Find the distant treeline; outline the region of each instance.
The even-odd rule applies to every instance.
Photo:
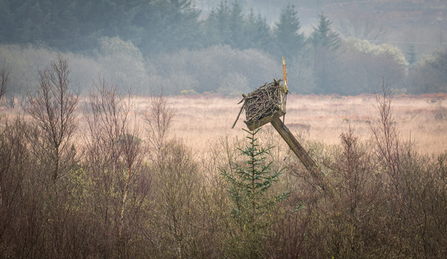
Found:
[[[252,12],[249,17],[244,18],[241,7],[237,1],[231,4],[222,1],[204,20],[199,20],[200,11],[192,5],[190,0],[127,0],[107,0],[103,1],[83,0],[79,1],[67,0],[28,1],[24,0],[1,0],[0,22],[2,25],[0,29],[0,43],[6,44],[17,43],[25,43],[40,44],[63,51],[67,51],[79,53],[89,53],[98,47],[98,38],[118,36],[126,41],[130,40],[145,55],[163,52],[172,52],[182,49],[199,50],[217,44],[229,45],[233,48],[241,49],[254,48],[265,49],[272,52],[274,39],[278,33],[271,33],[271,29],[264,19]],[[297,28],[291,27],[291,35],[295,33]]]
[[[249,91],[276,77],[281,77],[280,64],[281,57],[286,57],[291,91],[304,94],[308,93],[353,95],[363,93],[376,92],[383,79],[396,91],[406,93],[446,92],[444,52],[440,50],[430,57],[422,59],[415,54],[414,47],[405,53],[395,47],[386,44],[374,45],[364,39],[372,38],[364,33],[378,28],[365,27],[361,33],[353,34],[354,38],[343,39],[335,31],[330,20],[323,13],[318,16],[318,22],[309,35],[303,34],[296,7],[292,5],[285,6],[274,25],[269,25],[264,17],[252,11],[245,15],[238,1],[230,2],[222,1],[203,17],[190,0],[133,0],[75,1],[71,0],[25,1],[0,0],[0,45],[0,58],[6,66],[12,69],[11,83],[14,94],[23,94],[25,89],[33,89],[42,60],[52,60],[55,52],[64,52],[69,56],[71,69],[80,71],[79,76],[74,78],[81,90],[90,88],[99,73],[121,89],[132,89],[133,94],[145,94],[163,89],[166,94],[195,93],[212,92],[230,96]],[[42,55],[42,51],[54,54],[44,57],[29,53],[32,48]],[[23,47],[30,43],[34,47]]]

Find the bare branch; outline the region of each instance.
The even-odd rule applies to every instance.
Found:
[[[10,73],[12,69],[10,67],[9,70],[6,66],[6,62],[4,60],[3,64],[4,63],[2,68],[0,71],[0,100],[1,102],[2,98],[6,93],[10,79]]]
[[[376,100],[377,106],[375,107],[378,113],[378,120],[369,126],[373,134],[374,139],[376,143],[378,156],[384,161],[388,169],[387,172],[394,190],[396,191],[396,195],[399,201],[400,207],[398,212],[402,212],[402,200],[400,186],[399,166],[400,164],[400,144],[397,131],[396,126],[392,112],[391,103],[392,102],[390,89],[385,84],[383,79],[382,88],[382,95],[377,95]]]
[[[133,106],[129,96],[129,100],[124,100],[117,93],[117,89],[100,77],[98,84],[94,84],[94,92],[89,95],[89,110],[85,117],[89,130],[89,134],[87,142],[88,156],[89,162],[96,165],[93,172],[98,180],[101,179],[98,184],[105,193],[109,193],[111,189],[117,188],[122,195],[119,204],[115,204],[115,208],[119,216],[118,236],[121,243],[125,228],[126,208],[131,190],[132,184],[139,171],[139,167],[142,163],[143,159],[143,148],[139,137],[140,133],[137,122],[133,122],[133,127],[129,116]],[[108,211],[107,204],[104,209]],[[106,196],[106,200],[112,198]],[[109,179],[110,183],[105,180]]]
[[[30,97],[30,104],[26,111],[33,119],[35,124],[42,130],[43,140],[51,147],[48,149],[41,146],[42,151],[46,153],[54,163],[53,173],[52,178],[55,183],[60,176],[61,166],[61,161],[63,154],[69,150],[70,146],[70,141],[77,127],[76,122],[75,110],[79,101],[79,95],[71,93],[69,89],[70,79],[69,80],[70,71],[68,67],[68,60],[58,53],[57,60],[52,62],[50,66],[42,71],[39,71],[40,83],[36,93]]]
[[[174,113],[168,106],[167,100],[163,96],[163,94],[156,96],[152,96],[148,109],[148,113],[145,114],[145,119],[149,127],[147,130],[149,137],[149,141],[156,150],[160,150],[161,147],[165,144],[168,133],[171,126]]]

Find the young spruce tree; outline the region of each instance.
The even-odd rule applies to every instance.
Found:
[[[237,226],[232,245],[232,249],[237,256],[241,256],[245,258],[257,258],[262,257],[263,251],[262,241],[266,237],[269,224],[270,215],[276,203],[288,197],[288,193],[284,192],[280,195],[276,196],[269,195],[268,191],[273,183],[277,181],[279,176],[283,173],[282,170],[275,171],[271,168],[272,162],[266,163],[265,158],[272,146],[266,149],[258,146],[256,135],[260,129],[249,131],[244,129],[248,134],[249,144],[243,149],[239,149],[247,159],[242,165],[238,164],[234,164],[235,170],[229,171],[221,169],[223,177],[229,184],[229,193],[232,204],[231,214]]]

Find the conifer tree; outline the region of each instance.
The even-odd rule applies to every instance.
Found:
[[[411,44],[408,49],[407,53],[405,54],[407,54],[408,62],[410,65],[410,66],[414,63],[416,62],[416,53],[414,48],[414,44]]]
[[[230,45],[234,48],[236,48],[241,49],[243,41],[244,33],[244,20],[242,12],[242,9],[238,1],[234,1],[231,7],[231,9],[229,15],[229,31],[231,32],[230,39]]]
[[[272,39],[272,34],[269,26],[265,18],[262,18],[260,14],[257,17],[254,13],[253,9],[251,9],[249,14],[245,22],[245,36],[243,48],[245,49],[252,48],[258,49],[266,51],[272,47],[273,40]]]
[[[314,47],[319,47],[317,46],[325,47],[332,50],[336,50],[341,46],[341,42],[339,36],[336,32],[333,32],[331,27],[332,23],[323,13],[319,15],[319,24],[317,28],[314,27],[314,30],[311,35],[309,39],[312,43]]]
[[[205,38],[206,45],[214,45],[219,44],[228,45],[232,48],[236,49],[242,49],[244,44],[243,45],[244,35],[244,23],[245,23],[242,12],[242,9],[238,1],[233,2],[230,7],[227,1],[220,1],[216,9],[212,10],[208,18],[205,22]]]
[[[279,21],[275,25],[274,33],[275,39],[275,51],[279,56],[283,56],[291,58],[294,58],[303,47],[304,45],[304,37],[303,33],[298,33],[301,27],[295,6],[289,4],[286,8],[282,10],[281,15]]]
[[[230,36],[230,31],[228,27],[228,23],[230,15],[230,10],[226,1],[220,1],[218,6],[216,9],[212,9],[208,17],[203,24],[204,36],[202,40],[205,47],[214,45],[223,44],[228,44],[227,40],[229,34]]]
[[[316,88],[316,92],[326,94],[338,92],[341,86],[339,76],[340,76],[339,65],[337,62],[337,51],[341,45],[341,41],[338,34],[332,31],[331,27],[332,23],[323,13],[319,17],[319,25],[314,30],[309,38],[314,50],[314,59],[313,70]]]
[[[280,195],[270,198],[268,194],[269,190],[283,172],[281,171],[275,171],[271,169],[272,162],[266,163],[265,158],[271,148],[260,148],[257,141],[256,135],[260,129],[249,131],[244,129],[248,134],[249,144],[243,149],[239,149],[242,155],[248,158],[243,165],[238,164],[234,164],[234,172],[231,171],[221,170],[224,178],[229,184],[229,193],[232,204],[231,214],[238,228],[238,233],[235,237],[234,247],[239,255],[245,258],[258,258],[262,253],[262,248],[261,241],[266,235],[266,231],[269,224],[269,216],[276,203],[288,197],[288,193],[284,192]]]

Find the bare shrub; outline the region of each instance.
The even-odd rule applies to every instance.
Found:
[[[172,120],[174,116],[174,113],[172,109],[168,107],[168,104],[166,98],[164,98],[162,93],[159,95],[151,97],[149,107],[148,105],[148,110],[144,115],[145,121],[148,127],[146,131],[148,135],[148,139],[152,149],[157,155],[160,150],[165,144],[167,140],[169,131],[172,124]]]
[[[200,196],[202,187],[201,180],[198,173],[198,166],[191,153],[184,144],[176,140],[171,140],[165,144],[163,149],[160,150],[160,159],[155,162],[152,170],[156,175],[155,186],[157,195],[154,201],[154,210],[151,218],[149,222],[151,229],[155,230],[157,234],[151,236],[154,238],[153,242],[159,244],[158,257],[196,258],[200,255],[199,246],[199,237],[204,227],[200,207]]]
[[[228,194],[228,184],[220,174],[222,169],[233,174],[235,168],[234,163],[243,164],[243,158],[237,148],[243,148],[245,143],[243,138],[231,138],[224,136],[209,144],[209,151],[204,154],[201,158],[200,168],[203,172],[202,178],[203,188],[201,199],[201,207],[203,220],[205,231],[201,237],[202,247],[205,248],[204,252],[209,255],[204,257],[214,257],[225,256],[231,249],[230,239],[235,230],[232,217],[229,212],[231,209]]]
[[[43,188],[38,180],[38,176],[35,165],[37,161],[30,148],[30,143],[28,142],[27,133],[32,129],[27,125],[22,117],[18,117],[11,123],[6,122],[3,126],[0,136],[0,257],[5,258],[14,258],[36,257],[40,245],[39,241],[43,230],[44,218],[40,209],[43,202],[40,194]]]
[[[6,93],[10,80],[10,76],[11,68],[8,69],[6,66],[5,60],[2,69],[1,67],[0,74],[0,104],[1,102],[3,97]]]
[[[25,111],[31,116],[33,128],[24,132],[26,132],[30,149],[36,162],[34,169],[36,173],[33,177],[37,187],[31,187],[30,190],[35,189],[34,198],[38,201],[37,205],[39,213],[46,219],[41,226],[42,236],[39,240],[37,250],[41,254],[45,254],[50,257],[59,257],[68,252],[67,247],[69,240],[64,238],[70,231],[69,226],[73,226],[68,219],[72,217],[69,194],[65,188],[75,163],[76,149],[72,140],[77,127],[75,112],[80,97],[69,90],[70,80],[70,72],[67,59],[58,53],[56,61],[51,62],[50,66],[42,71],[39,71],[40,83],[36,91],[29,99],[29,104]]]
[[[91,208],[91,216],[99,219],[98,233],[103,235],[100,245],[106,251],[106,255],[123,256],[129,253],[128,247],[130,239],[139,234],[137,225],[141,216],[140,212],[145,198],[148,194],[149,190],[150,179],[143,164],[144,153],[138,125],[131,121],[130,114],[132,107],[130,100],[124,100],[117,93],[116,88],[110,87],[106,81],[100,79],[98,84],[94,85],[96,92],[90,94],[85,118],[88,128],[86,140],[86,169],[89,173],[88,178],[91,182],[89,188],[92,194],[90,201],[98,206]]]
[[[446,154],[441,154],[432,159],[427,156],[420,155],[413,151],[407,149],[401,156],[401,167],[403,183],[402,193],[403,203],[402,213],[400,215],[400,222],[391,228],[393,234],[398,237],[394,241],[394,245],[397,251],[411,257],[440,258],[446,252],[445,229],[447,222],[444,220],[446,211],[447,197],[447,189],[446,185],[447,181],[445,171]]]
[[[40,79],[40,84],[35,94],[31,96],[29,102],[30,104],[26,111],[32,117],[35,124],[41,131],[43,142],[37,141],[35,142],[43,153],[51,160],[51,178],[54,184],[61,177],[69,165],[71,153],[70,141],[76,129],[76,121],[75,110],[79,100],[79,96],[74,94],[69,91],[70,77],[69,79],[70,71],[68,65],[68,60],[58,53],[56,61],[52,62],[50,67],[42,71],[39,71]]]
[[[351,127],[347,132],[341,134],[341,149],[336,151],[332,162],[327,166],[332,169],[331,176],[331,180],[334,186],[335,197],[327,204],[328,212],[326,216],[328,220],[327,224],[329,232],[328,245],[332,256],[347,258],[365,257],[367,255],[373,255],[379,257],[386,255],[386,251],[381,249],[381,241],[386,237],[380,229],[384,223],[382,219],[385,211],[385,198],[383,195],[384,188],[381,175],[377,172],[378,168],[369,143],[361,143]]]
[[[386,87],[384,81],[382,84],[382,94],[376,96],[378,119],[374,122],[370,124],[370,126],[376,146],[376,153],[382,162],[386,169],[386,173],[389,179],[391,187],[394,192],[394,196],[398,201],[399,206],[398,207],[400,213],[402,210],[401,179],[400,160],[401,144],[399,140],[398,134],[392,111],[391,103],[392,102],[390,89]]]
[[[313,220],[314,215],[314,208],[304,202],[310,197],[304,197],[298,188],[292,191],[288,199],[282,202],[271,214],[272,219],[271,234],[268,235],[264,243],[267,258],[301,258],[305,257],[309,258],[313,258],[317,255],[316,250],[312,248],[312,240],[307,237],[311,232],[309,228]]]
[[[174,112],[169,106],[167,100],[161,95],[152,96],[147,111],[143,116],[147,126],[146,130],[149,147],[150,170],[154,173],[154,187],[152,191],[153,199],[150,203],[153,212],[146,222],[148,227],[144,229],[145,237],[151,244],[150,249],[157,257],[200,258],[207,258],[216,253],[218,243],[215,231],[216,225],[212,225],[221,217],[212,211],[208,211],[204,208],[214,208],[214,204],[212,204],[210,186],[205,185],[205,180],[199,172],[199,166],[192,152],[180,141],[169,137]]]

